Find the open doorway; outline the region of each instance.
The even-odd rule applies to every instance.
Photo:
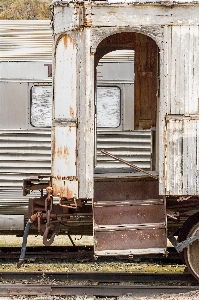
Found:
[[[122,255],[152,253],[166,253],[166,212],[165,199],[160,197],[159,192],[157,159],[158,137],[158,102],[159,98],[158,91],[158,46],[150,37],[139,33],[131,32],[129,33],[120,33],[107,37],[98,46],[95,59],[97,83],[96,102],[96,144],[97,154],[94,183],[93,220],[95,245],[94,249],[96,255]]]
[[[102,41],[98,47],[96,55],[96,79],[97,83],[96,96],[96,125],[97,129],[96,140],[96,164],[95,173],[130,172],[135,172],[135,170],[126,164],[107,155],[102,154],[101,151],[103,149],[127,162],[135,165],[142,169],[156,172],[158,171],[157,160],[158,153],[157,148],[157,134],[158,136],[157,119],[158,91],[158,48],[155,42],[149,37],[145,35],[136,33],[120,33],[111,36]]]

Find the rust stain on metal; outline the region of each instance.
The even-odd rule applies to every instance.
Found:
[[[73,199],[74,197],[74,191],[70,189],[67,185],[67,182],[65,181],[63,182],[64,186],[65,187],[60,187],[58,184],[58,186],[54,184],[53,187],[53,194],[55,195],[59,195],[60,198],[64,198]]]
[[[96,231],[95,236],[97,243],[95,246],[95,251],[112,250],[114,249],[119,251],[127,249],[135,249],[158,248],[164,248],[165,246],[165,239],[166,233],[165,229],[162,229],[156,228],[156,230],[152,229],[146,229],[142,231],[140,230],[130,230],[125,232],[121,231],[111,231],[97,232]]]
[[[65,145],[64,150],[64,156],[68,156],[69,154],[68,146],[67,148]]]
[[[165,221],[165,213],[163,205],[153,205],[155,204],[148,205],[144,205],[144,199],[143,201],[143,205],[137,205],[133,206],[129,205],[119,206],[115,206],[95,207],[94,205],[94,213],[95,223],[99,225],[101,224],[106,225],[113,225],[117,226],[121,224],[121,219],[123,224],[135,224],[148,223],[150,224],[153,220],[153,223],[160,223]],[[124,203],[125,205],[125,200]]]
[[[74,110],[70,105],[70,115],[73,119],[74,117]]]
[[[63,38],[64,43],[64,47],[67,48],[68,42],[68,40],[69,36],[67,35],[66,34]]]
[[[92,27],[91,15],[92,17],[91,11],[91,7],[89,13],[88,11],[88,6],[87,9],[84,5],[84,26],[90,27],[91,25]]]
[[[61,157],[62,155],[62,147],[60,147],[57,149],[57,153],[58,157]]]
[[[67,48],[68,46],[68,44],[73,44],[73,42],[72,38],[68,35],[64,35],[63,39],[64,43],[64,47]]]
[[[52,154],[52,161],[54,161],[55,148],[56,142],[55,134],[54,133],[54,138],[52,140],[51,150]]]

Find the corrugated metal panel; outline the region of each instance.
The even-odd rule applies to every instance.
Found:
[[[139,130],[140,131],[124,132],[121,131],[119,132],[97,131],[97,168],[115,168],[127,167],[127,166],[111,158],[101,154],[101,148],[121,158],[142,168],[150,170],[151,166],[152,141],[152,134],[150,130],[143,131]]]
[[[8,61],[42,60],[52,60],[52,45],[53,41],[52,37],[52,33],[49,20],[0,20],[0,61]]]
[[[181,116],[178,117],[168,117],[167,123],[166,138],[166,146],[167,144],[166,153],[165,173],[165,177],[166,195],[199,195],[199,189],[198,185],[199,181],[198,157],[199,151],[198,137],[199,131],[199,120],[188,118]]]
[[[51,134],[50,130],[38,130],[20,131],[0,131],[0,211],[9,212],[10,210],[9,206],[11,205],[14,199],[15,207],[20,204],[21,207],[15,213],[20,213],[24,205],[27,205],[29,196],[23,197],[22,194],[22,189],[23,179],[32,176],[36,176],[39,174],[51,175]],[[99,150],[104,149],[126,160],[146,169],[150,169],[151,161],[151,146],[152,140],[150,131],[120,132],[106,132],[102,131],[98,133],[98,144],[97,167],[113,168],[128,167],[101,154]],[[39,192],[32,192],[30,197],[33,198],[39,195]]]
[[[134,62],[134,58],[135,52],[134,50],[115,50],[117,51],[113,51],[103,56],[100,60],[100,62],[104,63],[109,62]]]
[[[51,166],[51,134],[50,130],[45,130],[18,131],[0,131],[0,207],[9,205],[9,200],[15,203],[20,202],[23,206],[23,203],[27,203],[29,197],[22,197],[22,191],[23,179],[32,176],[36,176],[39,174],[44,174],[49,175]],[[32,198],[39,194],[38,192],[34,192],[31,196]]]

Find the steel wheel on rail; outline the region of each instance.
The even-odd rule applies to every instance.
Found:
[[[179,231],[178,238],[178,242],[181,242],[185,240],[188,236],[191,230],[199,221],[199,214],[198,212],[188,217],[188,218],[184,223],[180,229]],[[183,262],[185,263],[184,256],[184,251],[186,250],[183,250],[183,251],[179,253],[179,255]]]
[[[186,248],[184,250],[184,256],[185,262],[188,268],[193,275],[198,281],[199,279],[199,240],[196,240]],[[190,231],[187,237],[193,237],[199,229],[199,222],[193,226]]]

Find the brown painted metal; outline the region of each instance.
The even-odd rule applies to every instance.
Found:
[[[93,205],[94,231],[94,240],[95,238],[94,249],[96,255],[121,255],[155,253],[166,253],[166,242],[167,238],[166,233],[166,210],[165,199],[160,199],[158,192],[158,182],[152,179],[145,180],[141,179],[137,179],[133,178],[119,178],[111,179],[105,178],[95,182],[95,197]]]
[[[94,195],[95,202],[100,201],[121,201],[130,199],[131,200],[144,199],[142,200],[153,199],[158,199],[159,197],[158,185],[158,181],[153,180],[149,179],[150,180],[128,179],[123,178],[117,179],[109,179],[105,178],[103,179],[95,180],[95,184]]]
[[[133,229],[135,230],[125,230],[119,231],[121,230],[110,231],[106,230],[102,231],[95,231],[95,252],[100,251],[114,250],[115,252],[119,251],[121,252],[117,254],[122,254],[121,251],[131,249],[133,254],[133,249],[146,249],[161,248],[165,248],[166,233],[164,228],[154,228],[150,229],[139,230]],[[153,253],[153,250],[148,250],[148,253]],[[142,254],[142,251],[139,252]],[[129,254],[131,253],[126,253]]]
[[[163,204],[163,201],[156,204],[155,201],[150,203],[146,201],[142,200],[137,203],[137,201],[128,201],[118,202],[120,203],[114,202],[109,203],[106,206],[106,201],[101,204],[94,204],[94,221],[97,227],[98,224],[107,225],[133,224],[154,223],[162,223],[165,219],[165,212]]]
[[[42,181],[43,177],[41,176],[42,177],[37,176],[39,177],[35,177],[23,179],[23,196],[25,196],[31,192],[33,190],[41,190],[45,189],[49,186],[49,182],[45,180],[46,181]],[[49,176],[48,177],[49,179]]]

